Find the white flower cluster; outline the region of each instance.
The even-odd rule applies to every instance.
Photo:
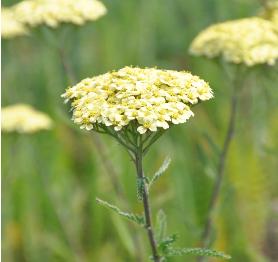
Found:
[[[106,14],[106,8],[100,1],[96,0],[25,0],[12,7],[16,17],[23,23],[29,26],[33,27],[41,25],[46,25],[54,28],[58,26],[62,23],[72,23],[77,25],[81,25],[88,21],[92,21],[96,20],[105,14]]]
[[[28,32],[26,28],[22,23],[17,20],[15,16],[13,11],[10,10],[12,9],[6,8],[1,8],[1,37],[8,39],[23,35],[27,34]]]
[[[84,79],[76,85],[67,89],[62,96],[67,100],[72,100],[73,116],[74,122],[89,130],[103,126],[112,126],[117,132],[132,122],[136,127],[137,131],[142,134],[149,130],[154,132],[159,128],[168,129],[170,124],[178,124],[186,122],[193,114],[190,107],[202,100],[207,100],[213,97],[212,91],[207,83],[198,77],[188,72],[181,72],[169,70],[161,70],[153,68],[147,68],[143,69],[134,67],[125,67],[117,71],[111,72],[91,78]]]
[[[30,105],[22,104],[17,104],[15,105],[9,106],[2,108],[1,113],[1,129],[5,132],[33,133],[42,130],[49,130],[52,126],[52,120],[45,114],[34,109]]]
[[[211,58],[222,56],[226,61],[238,64],[243,63],[248,66],[253,66],[257,64],[266,64],[273,65],[278,57],[278,32],[275,28],[274,23],[258,17],[251,18],[248,18],[225,22],[213,25],[203,31],[196,37],[191,45],[190,50],[191,54],[196,55],[202,55]]]

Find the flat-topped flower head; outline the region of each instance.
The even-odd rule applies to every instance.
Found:
[[[100,1],[96,0],[31,0],[25,0],[14,6],[14,10],[16,15],[18,19],[29,26],[34,27],[41,25],[45,25],[54,28],[58,27],[62,23],[71,23],[77,25],[81,25],[88,21],[93,21],[98,19],[103,16],[106,12],[106,8]]]
[[[2,108],[1,113],[1,127],[2,131],[7,132],[30,133],[34,133],[41,130],[49,130],[52,126],[52,120],[45,114],[36,110],[29,105],[23,104],[17,104],[15,105],[9,106]]]
[[[209,58],[221,57],[228,62],[239,64],[243,63],[248,66],[253,66],[259,64],[264,64],[273,65],[278,57],[278,33],[273,23],[264,19],[257,17],[243,19],[225,22],[213,25],[204,30],[196,37],[191,45],[190,50],[191,54],[201,56],[205,56]]]
[[[151,68],[124,67],[122,69],[91,78],[84,79],[76,85],[67,89],[62,96],[66,99],[66,103],[70,99],[73,111],[73,121],[88,130],[94,129],[98,130],[102,128],[111,127],[116,131],[122,130],[126,126],[131,125],[138,132],[142,134],[148,131],[156,132],[159,129],[168,129],[170,125],[184,123],[192,116],[191,106],[201,101],[207,100],[213,97],[212,91],[207,83],[197,76],[185,71],[181,72],[170,70],[162,70]]]
[[[1,37],[6,39],[10,39],[19,36],[25,35],[29,32],[28,31],[24,25],[16,19],[16,17],[14,14],[14,13],[11,8],[1,8]]]

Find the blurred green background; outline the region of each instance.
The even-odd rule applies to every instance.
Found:
[[[97,206],[95,200],[97,196],[119,206],[123,209],[141,212],[141,206],[136,197],[135,171],[125,151],[110,138],[80,130],[70,122],[69,108],[60,97],[68,84],[59,56],[59,51],[38,32],[34,32],[31,36],[2,41],[2,107],[16,103],[27,103],[49,114],[55,122],[54,129],[32,135],[2,134],[2,257],[4,262],[85,261],[147,261],[149,250],[147,239],[142,229],[132,225],[103,207]],[[195,35],[202,29],[215,22],[255,15],[260,8],[258,0],[103,0],[109,12],[99,20],[78,28],[70,27],[64,41],[60,43],[63,51],[74,71],[77,81],[114,69],[118,69],[126,65],[155,66],[162,68],[191,71],[209,82],[215,93],[216,98],[195,108],[195,116],[186,124],[174,127],[155,145],[145,161],[145,173],[151,176],[168,154],[173,160],[166,174],[155,186],[150,196],[155,215],[161,208],[168,216],[168,233],[178,233],[179,237],[177,245],[183,247],[193,247],[198,246],[207,210],[209,198],[214,180],[217,159],[212,141],[221,146],[224,136],[228,118],[230,87],[224,72],[214,61],[189,56],[188,47]],[[232,255],[234,262],[255,262],[278,261],[278,165],[277,64],[276,67],[256,68],[249,77],[241,99],[235,138],[229,154],[220,201],[215,218],[214,248]],[[170,260],[175,261],[197,261],[189,256]],[[118,177],[118,191],[114,188],[110,177]],[[8,6],[18,1],[3,0],[1,5]],[[61,35],[60,29],[53,34]]]

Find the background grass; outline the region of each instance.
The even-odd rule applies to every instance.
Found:
[[[40,32],[33,32],[32,36],[2,41],[2,106],[18,103],[27,103],[49,114],[56,121],[53,131],[29,135],[3,134],[2,139],[2,241],[2,261],[34,262],[41,261],[114,261],[147,261],[149,251],[146,237],[140,228],[135,227],[103,208],[96,205],[96,195],[123,208],[141,212],[141,205],[136,199],[136,184],[133,166],[124,150],[109,138],[81,131],[70,122],[70,115],[60,96],[68,85],[57,50]],[[217,159],[211,141],[217,145],[222,143],[228,116],[230,87],[223,71],[216,62],[188,56],[188,47],[194,36],[203,28],[215,22],[255,15],[260,7],[256,0],[140,0],[104,0],[109,13],[96,22],[77,28],[69,27],[66,37],[61,40],[61,30],[54,32],[76,74],[76,81],[127,65],[150,66],[181,70],[189,70],[207,80],[215,92],[215,99],[197,106],[195,117],[186,124],[171,129],[153,148],[145,162],[147,176],[152,174],[162,162],[165,156],[170,155],[172,162],[167,174],[154,186],[151,199],[155,214],[162,208],[168,216],[168,233],[175,232],[179,234],[178,246],[187,247],[198,246],[214,178],[214,172]],[[236,132],[228,160],[220,204],[215,217],[216,224],[214,248],[231,254],[234,262],[251,262],[278,261],[277,211],[278,199],[277,158],[278,154],[277,81],[277,67],[254,69],[246,84],[240,105],[240,112]],[[115,192],[110,179],[111,173],[118,176],[122,194],[128,201]],[[170,260],[175,261],[196,261],[196,258],[188,257]],[[3,0],[1,5],[8,6],[18,1]]]

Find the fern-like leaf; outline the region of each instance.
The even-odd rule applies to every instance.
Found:
[[[171,248],[168,252],[167,256],[169,257],[172,256],[193,255],[198,256],[206,256],[219,258],[226,259],[231,259],[231,256],[228,255],[222,252],[217,251],[209,249],[199,248]]]
[[[158,178],[162,176],[162,174],[166,171],[169,166],[171,162],[171,161],[170,157],[166,157],[160,168],[158,170],[153,176],[150,180],[148,184],[148,189],[152,188],[151,187]]]
[[[165,238],[161,241],[160,241],[158,245],[158,250],[159,248],[160,252],[166,256],[167,256],[170,251],[171,249],[172,251],[172,246],[175,241],[177,240],[177,235],[175,234],[173,234]]]
[[[143,217],[143,216],[131,213],[128,213],[121,210],[118,207],[111,204],[98,198],[96,198],[96,201],[101,205],[112,210],[121,216],[125,217],[125,218],[138,224],[142,226],[146,225],[145,224],[145,221]]]

